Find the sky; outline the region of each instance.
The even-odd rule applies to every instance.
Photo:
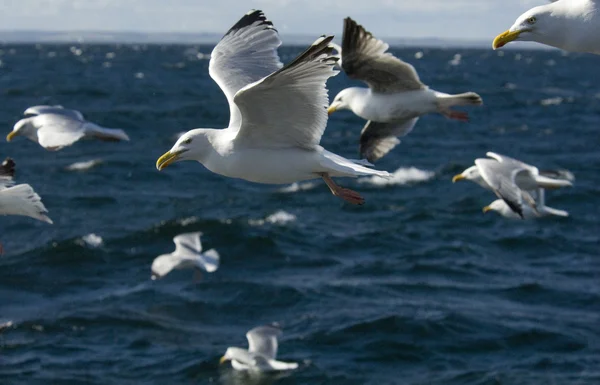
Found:
[[[403,38],[433,38],[471,40],[489,40],[499,33],[509,28],[519,15],[533,6],[543,4],[546,0],[256,0],[252,1],[244,0],[0,0],[0,30],[72,31],[135,32],[205,32],[222,34],[250,9],[262,9],[284,38],[286,34],[317,36],[324,34],[341,35],[342,18],[350,16],[377,36]]]

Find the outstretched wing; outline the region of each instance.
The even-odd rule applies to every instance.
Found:
[[[369,32],[350,18],[345,18],[344,23],[344,29],[342,43],[342,67],[347,75],[351,78],[363,81],[375,92],[384,93],[391,93],[423,89],[427,87],[421,82],[417,73],[412,65],[403,61],[387,52],[389,45],[382,41],[377,39]]]
[[[190,257],[192,258],[196,256],[202,251],[202,247],[200,239],[202,232],[193,232],[191,233],[186,233],[180,234],[174,237],[173,240],[176,246],[174,254],[183,257]]]
[[[83,121],[84,119],[83,115],[79,111],[70,109],[66,109],[59,105],[50,106],[48,105],[39,105],[27,108],[24,112],[24,116],[32,116],[50,113],[55,114],[63,115],[79,120]]]
[[[276,326],[268,325],[261,326],[251,329],[246,335],[249,345],[249,352],[256,353],[273,360],[276,358],[278,346],[277,338],[282,334],[281,329]]]
[[[306,149],[314,149],[319,143],[327,122],[328,93],[326,86],[327,79],[337,73],[333,68],[337,59],[331,56],[332,48],[328,45],[333,36],[326,38],[322,37],[290,63],[278,71],[261,80],[242,89],[235,96],[234,101],[241,111],[242,117],[242,125],[234,142],[244,146],[255,146],[275,148],[298,147]]]
[[[538,169],[534,166],[528,164],[513,158],[503,155],[492,152],[487,152],[485,155],[499,162],[507,165],[511,165],[512,167],[526,169],[530,171],[534,174],[538,174]]]
[[[383,157],[397,145],[401,142],[398,138],[406,135],[411,132],[419,118],[408,119],[400,122],[386,123],[368,121],[361,132],[360,141],[360,152],[361,158],[366,159],[372,163]]]
[[[268,21],[261,10],[252,10],[240,19],[223,37],[212,51],[209,66],[209,74],[222,90],[227,98],[230,109],[230,118],[229,127],[239,127],[241,123],[240,113],[233,100],[235,95],[240,89],[265,77],[281,68],[282,64],[277,53],[277,49],[281,44],[277,31],[273,26],[272,22]]]
[[[84,122],[66,115],[50,113],[36,116],[32,118],[31,122],[37,129],[38,141],[41,146],[50,150],[57,150],[67,146],[71,145],[80,139],[85,135]]]

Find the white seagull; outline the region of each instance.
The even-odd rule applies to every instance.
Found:
[[[196,160],[212,172],[229,177],[265,184],[285,184],[322,177],[333,194],[353,204],[361,204],[365,201],[357,192],[338,186],[331,177],[355,177],[363,175],[374,175],[389,177],[387,172],[374,170],[325,150],[319,143],[326,126],[328,98],[325,84],[327,79],[338,72],[333,69],[336,59],[331,56],[332,48],[328,46],[333,37],[322,37],[283,68],[276,50],[281,43],[277,32],[261,11],[256,10],[246,14],[228,31],[211,53],[209,73],[225,94],[229,103],[230,119],[228,127],[224,129],[194,129],[182,135],[171,149],[157,160],[156,166],[158,171],[179,160]]]
[[[249,331],[246,335],[249,346],[248,350],[241,348],[233,347],[229,347],[226,351],[225,355],[219,360],[221,364],[227,361],[231,361],[232,367],[236,370],[246,370],[264,372],[270,372],[292,370],[298,368],[298,363],[277,361],[276,358],[278,347],[277,337],[281,335],[281,330],[276,324],[256,327]]]
[[[200,239],[202,232],[195,232],[191,233],[186,233],[175,236],[173,240],[176,246],[175,251],[171,253],[158,256],[153,261],[151,269],[152,273],[151,280],[162,278],[174,269],[181,269],[190,268],[195,269],[197,274],[200,274],[202,270],[211,273],[218,269],[220,258],[217,250],[211,249],[203,253]]]
[[[531,193],[539,197],[542,205],[546,205],[542,189],[554,189],[562,187],[572,186],[571,181],[564,179],[557,179],[542,175],[538,168],[515,159],[492,152],[486,152],[487,158],[480,158],[475,160],[475,165],[468,168],[461,173],[454,176],[452,181],[469,180],[484,188],[492,191],[514,212],[521,218],[525,217],[525,202],[537,216],[541,215],[539,204]],[[500,203],[496,203],[487,207],[486,209],[500,209]],[[552,171],[546,174],[553,175],[558,174]]]
[[[600,0],[555,0],[550,3],[535,7],[522,14],[509,29],[496,37],[492,44],[493,49],[497,49],[513,41],[532,41],[569,51],[600,54]]]
[[[51,224],[54,222],[46,215],[48,212],[38,195],[29,184],[24,184],[14,185],[13,179],[15,172],[15,162],[10,158],[6,158],[0,166],[0,215],[13,215],[26,216]],[[0,243],[0,254],[4,251]]]
[[[361,131],[360,144],[360,154],[370,162],[374,162],[384,156],[400,142],[399,138],[411,132],[420,116],[431,113],[439,113],[451,119],[469,121],[467,112],[451,110],[453,106],[482,105],[482,98],[474,92],[451,95],[433,90],[421,82],[415,69],[411,64],[407,63],[387,52],[389,45],[375,37],[349,17],[344,22],[344,29],[341,52],[343,69],[350,78],[360,80],[367,84],[369,88],[359,87],[347,88],[338,93],[328,109],[329,114],[342,109],[348,109],[368,122]]]
[[[6,140],[9,142],[17,136],[24,136],[33,141],[36,142],[46,149],[52,151],[56,151],[73,144],[83,138],[92,138],[107,141],[130,141],[127,135],[122,129],[105,128],[85,120],[80,112],[75,110],[65,109],[61,106],[33,106],[24,111],[24,115],[29,117],[20,120],[15,124],[13,130],[7,135]]]

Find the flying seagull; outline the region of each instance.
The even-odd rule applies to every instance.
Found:
[[[339,186],[333,181],[332,177],[354,177],[366,175],[390,176],[387,172],[370,169],[358,162],[349,160],[323,149],[319,144],[327,123],[327,95],[326,80],[338,72],[332,69],[337,59],[332,56],[332,49],[329,44],[333,37],[321,37],[306,50],[285,66],[280,62],[277,49],[281,42],[272,24],[261,11],[255,10],[246,14],[228,31],[211,53],[209,73],[223,91],[229,103],[230,119],[228,127],[224,129],[194,129],[182,135],[171,149],[157,160],[156,167],[160,170],[177,161],[194,160],[199,162],[212,172],[229,177],[265,184],[286,184],[309,179],[322,178],[333,194],[352,204],[364,204],[364,199],[356,192]]]

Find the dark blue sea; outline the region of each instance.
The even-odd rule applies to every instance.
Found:
[[[341,185],[360,191],[366,199],[365,206],[351,206],[334,197],[320,180],[285,186],[259,185],[218,176],[191,162],[178,163],[158,173],[155,160],[172,146],[178,133],[196,127],[226,127],[229,118],[226,99],[207,73],[211,46],[105,45],[0,45],[0,123],[3,138],[29,105],[58,104],[81,111],[90,122],[126,129],[132,141],[119,143],[84,141],[53,153],[24,138],[0,143],[0,157],[12,157],[17,163],[17,183],[30,183],[43,199],[54,226],[25,217],[0,217],[0,239],[6,252],[0,258],[0,384],[396,384],[409,385],[600,384],[600,57],[549,51],[437,49],[401,48],[392,51],[417,67],[422,80],[436,90],[453,93],[471,90],[481,94],[485,106],[468,109],[472,120],[466,124],[434,115],[421,118],[414,131],[376,167],[395,173],[389,182],[367,178],[338,180]],[[548,205],[570,212],[570,217],[515,222],[480,210],[497,197],[469,182],[451,184],[451,178],[489,150],[517,158],[545,169],[566,168],[576,175],[575,187],[547,193]],[[229,346],[246,347],[245,332],[253,327],[277,321],[283,329],[278,358],[301,363],[301,368],[285,376],[247,376],[217,362]],[[173,251],[175,234],[202,230],[204,248],[216,248],[222,257],[220,269],[196,282],[190,270],[175,271],[162,280],[150,281],[150,264],[157,255]],[[364,122],[347,111],[332,115],[321,143],[325,148],[350,158],[357,158],[359,133]],[[341,89],[354,83],[342,74],[330,80],[330,99]],[[286,63],[304,47],[284,47],[279,52]]]

